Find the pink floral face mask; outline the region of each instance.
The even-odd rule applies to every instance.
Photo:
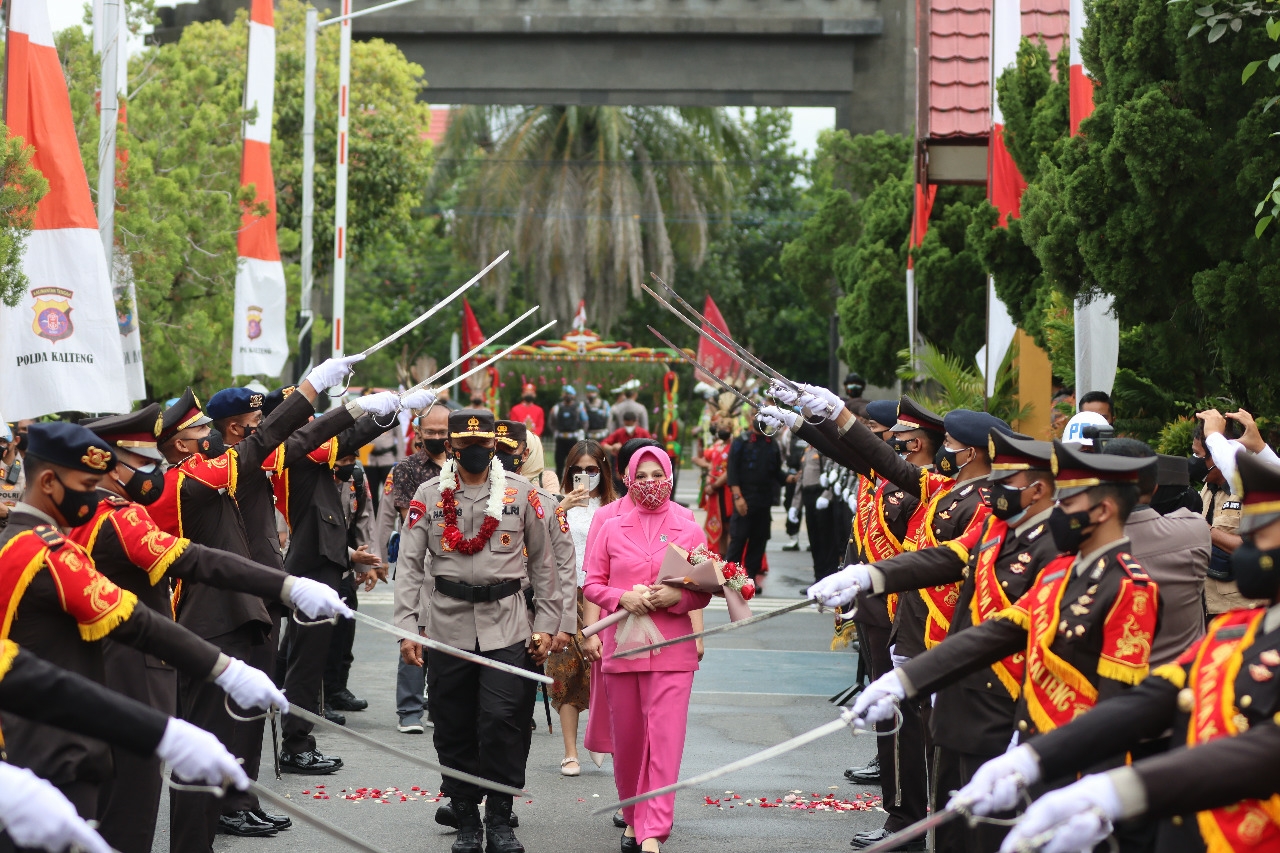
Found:
[[[671,497],[673,484],[669,477],[660,479],[647,479],[634,481],[629,484],[629,493],[638,506],[651,511],[659,510]]]

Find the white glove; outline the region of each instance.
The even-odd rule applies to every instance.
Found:
[[[111,849],[98,833],[79,817],[74,807],[60,791],[28,770],[0,763],[0,823],[18,847],[60,851],[73,847],[88,853],[111,853]]]
[[[798,509],[794,507],[788,509],[787,516],[788,522],[792,524],[798,524],[800,520]]]
[[[294,577],[289,594],[289,604],[309,619],[321,619],[339,615],[349,619],[354,618],[352,611],[342,600],[338,593],[325,584],[308,578]]]
[[[825,488],[831,484],[831,480],[830,475],[826,472],[820,473],[820,485]]]
[[[318,393],[324,391],[337,384],[352,371],[352,366],[366,357],[362,353],[350,356],[327,359],[309,372],[306,379]]]
[[[776,379],[771,381],[768,392],[769,396],[786,405],[795,405],[800,396],[792,387]]]
[[[892,718],[897,702],[905,698],[905,690],[895,670],[885,674],[871,684],[860,693],[853,707],[853,715],[868,728],[878,722]]]
[[[215,680],[215,684],[224,689],[235,703],[245,709],[261,708],[266,709],[273,707],[286,714],[289,708],[287,699],[266,674],[233,657],[228,666]]]
[[[1086,776],[1071,785],[1048,793],[1032,804],[1002,843],[1000,853],[1015,853],[1019,846],[1046,833],[1052,833],[1052,837],[1042,848],[1045,853],[1074,853],[1091,849],[1111,833],[1112,822],[1122,815],[1122,804],[1114,785],[1105,773]]]
[[[844,606],[855,599],[859,590],[871,591],[872,587],[870,569],[864,564],[852,564],[840,571],[827,576],[808,588],[805,596],[826,606],[837,607]]]
[[[796,412],[774,406],[766,406],[760,408],[757,413],[757,417],[762,421],[768,422],[772,426],[777,427],[783,425],[790,429],[794,429],[801,419]]]
[[[395,392],[383,391],[357,398],[355,402],[364,412],[377,416],[385,416],[396,413],[400,410],[401,399]]]
[[[1039,781],[1041,775],[1038,757],[1028,745],[1021,745],[985,763],[975,772],[969,783],[953,795],[948,803],[948,808],[962,807],[977,815],[987,816],[1000,812],[1012,810],[1019,804],[1018,794],[1021,789]]]
[[[829,499],[825,496],[819,496],[815,501],[815,508],[818,510],[826,510],[830,505]]]
[[[242,766],[225,748],[214,735],[183,720],[171,718],[166,727],[162,738],[156,750],[156,755],[166,762],[175,775],[184,780],[212,786],[220,786],[228,779],[237,790],[248,790],[250,781]]]
[[[836,417],[844,408],[844,403],[837,395],[824,388],[802,384],[801,389],[806,392],[801,398],[799,405],[815,417],[831,419]]]
[[[400,404],[403,409],[424,409],[430,406],[436,401],[437,397],[436,393],[430,389],[423,388],[403,394],[400,399]]]

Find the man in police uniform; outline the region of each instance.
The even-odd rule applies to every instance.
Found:
[[[554,567],[547,562],[546,507],[526,479],[506,472],[495,461],[496,428],[491,411],[464,408],[449,415],[448,461],[441,476],[422,485],[410,507],[408,529],[402,537],[395,614],[397,626],[408,631],[424,630],[431,639],[527,669],[547,655],[564,613]],[[428,652],[429,707],[435,723],[434,742],[442,764],[517,787],[523,787],[534,690],[532,681],[464,661],[432,650]],[[478,807],[484,789],[446,778],[441,789],[450,797],[460,825],[451,853],[480,853],[487,832],[487,853],[524,853],[510,826],[511,797],[489,791],[483,830]],[[532,633],[521,587],[526,576],[536,596]]]

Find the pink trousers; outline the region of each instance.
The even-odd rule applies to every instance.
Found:
[[[659,671],[633,673],[605,674],[612,734],[615,783],[620,799],[627,799],[638,794],[671,784],[678,780],[687,728],[688,711],[694,671]],[[676,798],[671,794],[642,802],[624,809],[624,816],[640,842],[654,837],[664,844],[671,833]]]
[[[592,661],[591,666],[590,680],[589,709],[583,742],[585,749],[602,754],[612,754],[613,749],[608,710],[608,698],[600,661]]]

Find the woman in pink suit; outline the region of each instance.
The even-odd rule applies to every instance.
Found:
[[[587,553],[584,597],[600,606],[604,615],[622,608],[632,615],[624,622],[601,633],[603,647],[602,670],[607,692],[617,792],[622,799],[677,781],[685,737],[693,674],[698,668],[698,651],[692,642],[616,660],[617,632],[629,630],[628,623],[650,620],[657,633],[669,638],[692,632],[690,613],[705,607],[711,596],[655,583],[669,542],[690,551],[705,542],[704,531],[670,500],[672,485],[670,459],[661,448],[645,447],[634,452],[627,469],[627,486],[634,506],[604,523]],[[657,851],[670,834],[674,810],[673,794],[625,808],[626,827],[621,844],[622,852]]]

